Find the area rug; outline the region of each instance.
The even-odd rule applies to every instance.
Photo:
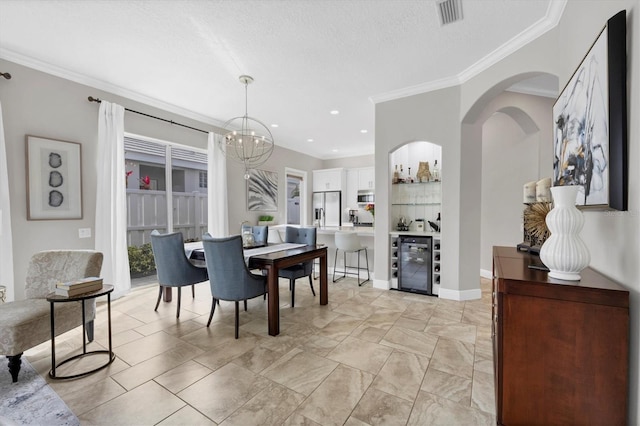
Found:
[[[24,357],[22,359],[22,364],[17,383],[12,383],[11,376],[7,367],[7,360],[3,355],[0,359],[0,425],[80,425],[79,420],[68,407]]]

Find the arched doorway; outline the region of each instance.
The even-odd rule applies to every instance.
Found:
[[[493,245],[515,245],[521,241],[522,184],[551,174],[552,168],[552,127],[551,110],[554,98],[511,92],[507,90],[516,83],[538,76],[543,73],[527,73],[511,77],[495,85],[478,98],[462,120],[461,129],[461,144],[460,235],[464,237],[464,244],[460,245],[461,259],[465,259],[467,265],[478,265],[485,275],[491,271],[491,250]],[[478,269],[466,266],[461,263],[459,280],[477,280]],[[505,227],[509,227],[508,232],[502,232]],[[493,213],[498,217],[490,218]]]

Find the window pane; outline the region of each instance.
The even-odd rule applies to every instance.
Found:
[[[186,240],[200,240],[202,235],[207,231],[207,186],[201,187],[201,175],[207,171],[207,154],[183,147],[172,146],[171,153],[173,192],[173,225],[174,231],[180,231]]]
[[[128,245],[137,247],[150,242],[150,234],[152,230],[157,229],[161,232],[167,232],[167,209],[165,168],[166,160],[165,155],[166,149],[165,145],[133,138],[125,137],[125,162],[127,194],[128,234]]]

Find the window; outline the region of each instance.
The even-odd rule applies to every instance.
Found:
[[[206,151],[170,142],[126,134],[125,139],[125,151],[128,221],[128,246],[138,246],[150,242],[150,232],[155,229],[163,233],[168,232],[181,232],[185,240],[199,239],[207,230],[207,155]]]
[[[200,171],[199,174],[199,187],[201,188],[205,188],[205,189],[209,186],[207,185],[208,177],[208,173],[205,171]]]

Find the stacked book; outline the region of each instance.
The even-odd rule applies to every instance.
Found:
[[[99,290],[102,288],[103,279],[98,277],[88,277],[68,282],[56,284],[55,293],[56,295],[70,297]]]

